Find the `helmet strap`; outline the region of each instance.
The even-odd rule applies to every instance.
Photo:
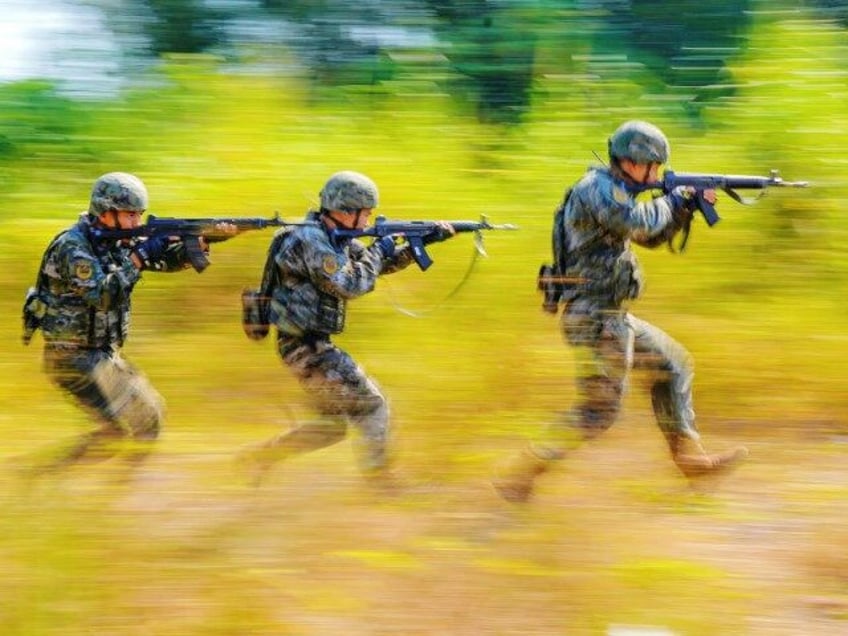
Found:
[[[354,213],[349,213],[345,211],[339,210],[344,218],[343,220],[331,210],[323,209],[321,211],[325,219],[332,223],[333,227],[341,227],[344,229],[355,229],[362,210],[357,211]],[[348,226],[347,219],[353,217],[355,213],[355,221],[352,225]]]

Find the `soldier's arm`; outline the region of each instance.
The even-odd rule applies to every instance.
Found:
[[[393,255],[387,258],[383,258],[381,265],[380,276],[394,273],[402,270],[406,268],[414,262],[413,254],[411,246],[407,243],[397,247]],[[368,251],[359,241],[355,241],[351,246],[351,252],[358,251]],[[353,257],[358,259],[358,256]]]
[[[371,248],[352,249],[350,257],[343,252],[335,249],[323,232],[317,229],[307,228],[301,236],[294,237],[276,257],[277,263],[283,271],[289,270],[296,271],[301,268],[315,286],[324,292],[337,297],[346,299],[358,297],[372,291],[382,268],[382,259],[379,252]]]
[[[681,229],[687,203],[682,195],[675,192],[646,201],[638,201],[622,186],[610,180],[591,194],[595,197],[592,208],[598,211],[600,224],[622,237],[628,237],[638,244],[648,247],[655,247],[667,241]]]

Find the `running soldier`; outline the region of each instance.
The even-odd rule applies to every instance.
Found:
[[[608,140],[610,167],[591,168],[566,194],[555,215],[553,231],[554,267],[545,272],[539,285],[555,292],[546,309],[557,312],[560,302],[566,303],[560,324],[566,341],[573,347],[578,365],[576,378],[578,402],[563,421],[549,428],[544,437],[509,460],[492,483],[501,496],[508,501],[523,502],[531,496],[536,478],[583,441],[594,438],[610,427],[618,416],[631,367],[647,369],[652,373],[651,396],[656,420],[667,441],[673,461],[687,478],[693,479],[727,469],[748,454],[744,447],[709,455],[701,445],[692,402],[693,366],[689,353],[666,333],[629,313],[627,303],[639,297],[643,278],[635,255],[631,250],[631,241],[650,249],[668,242],[689,223],[696,208],[695,191],[684,187],[644,203],[635,199],[639,187],[657,181],[659,167],[669,160],[669,143],[660,129],[646,122],[632,121],[622,124]],[[713,204],[716,199],[715,190],[705,190],[702,195]]]
[[[350,230],[366,228],[373,209],[378,206],[378,188],[370,178],[354,171],[342,171],[331,176],[320,192],[320,210],[308,213],[305,224],[285,228],[277,233],[271,245],[259,297],[268,300],[267,322],[276,326],[278,355],[305,389],[320,418],[303,424],[243,450],[236,459],[257,485],[270,468],[280,460],[335,444],[345,438],[350,424],[360,432],[354,442],[359,465],[364,475],[379,478],[385,475],[389,462],[390,422],[387,401],[377,385],[349,355],[331,341],[331,336],[343,333],[347,301],[372,291],[379,276],[404,269],[414,261],[408,242],[397,246],[395,237],[385,236],[366,246],[356,238],[338,238],[333,229]],[[425,244],[446,240],[454,234],[453,227],[440,222],[434,232],[423,239]],[[264,329],[257,338],[267,334],[267,323]]]
[[[122,356],[121,350],[127,338],[130,324],[131,294],[143,271],[171,272],[188,268],[188,256],[184,243],[179,239],[156,235],[141,241],[107,240],[95,236],[98,231],[137,229],[148,204],[148,192],[143,182],[131,173],[111,172],[101,176],[94,183],[87,212],[83,212],[76,223],[53,239],[43,256],[35,287],[30,289],[24,305],[24,341],[27,345],[36,329],[42,329],[44,341],[43,361],[46,374],[53,383],[71,395],[78,405],[89,411],[98,424],[96,429],[79,437],[32,471],[39,472],[55,470],[82,460],[99,461],[115,455],[121,447],[120,440],[137,440],[130,454],[135,459],[141,459],[151,451],[150,444],[159,435],[164,415],[164,400],[142,373]],[[218,229],[226,233],[236,229],[223,223]]]

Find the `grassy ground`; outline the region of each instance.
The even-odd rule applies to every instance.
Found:
[[[518,441],[485,434],[476,443],[442,434],[440,456],[429,453],[431,429],[407,425],[400,465],[409,485],[393,493],[370,489],[354,472],[347,443],[280,467],[260,489],[248,488],[233,471],[232,452],[241,443],[255,440],[264,427],[208,417],[205,430],[181,431],[177,419],[154,458],[128,479],[117,462],[79,470],[26,485],[3,473],[2,627],[7,634],[456,634],[605,634],[615,625],[662,627],[679,634],[842,634],[848,617],[846,594],[844,441],[818,430],[757,436],[751,423],[734,422],[711,436],[718,442],[745,441],[752,450],[751,462],[721,482],[694,493],[673,470],[646,413],[633,408],[620,426],[603,439],[579,451],[562,471],[545,477],[533,504],[514,507],[497,500],[486,481],[493,462]]]

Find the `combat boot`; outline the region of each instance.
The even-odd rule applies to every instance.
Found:
[[[265,444],[255,444],[245,447],[237,453],[234,459],[234,467],[240,479],[244,479],[249,486],[256,487],[260,486],[269,471],[280,459],[279,455],[274,448],[270,448]]]
[[[503,466],[498,469],[496,475],[491,482],[498,495],[505,500],[512,503],[522,503],[528,501],[532,495],[536,478],[548,470],[550,466],[550,460],[543,459],[529,448],[525,448],[505,462]]]
[[[671,435],[668,440],[674,462],[685,476],[691,479],[709,475],[716,475],[732,469],[748,456],[748,450],[742,445],[723,452],[708,454],[696,443],[700,452],[694,453],[683,452],[683,440],[677,436]]]

